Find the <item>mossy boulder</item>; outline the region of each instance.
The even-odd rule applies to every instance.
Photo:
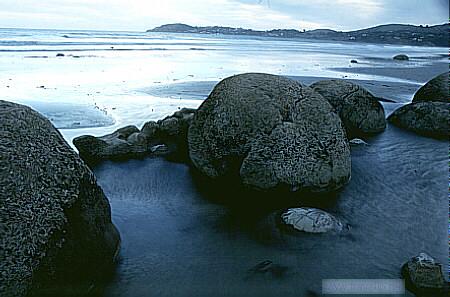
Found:
[[[93,291],[112,267],[118,252],[120,240],[118,232],[111,221],[110,205],[101,188],[97,185],[95,176],[47,119],[29,107],[0,100],[0,224],[0,296],[8,297],[33,296],[82,296]]]
[[[292,191],[303,191],[324,192],[338,189],[347,183],[350,177],[351,163],[349,146],[341,120],[327,100],[310,88],[296,81],[280,76],[258,73],[249,73],[229,77],[217,84],[209,96],[198,109],[189,128],[188,139],[189,155],[194,166],[203,174],[214,179],[237,177],[244,185],[261,190],[274,189],[281,186],[287,187]]]

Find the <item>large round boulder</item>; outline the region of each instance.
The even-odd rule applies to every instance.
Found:
[[[321,94],[324,98],[328,100],[338,113],[346,128],[349,138],[382,132],[386,127],[386,122],[384,109],[375,96],[367,90],[359,85],[345,80],[323,80],[315,83],[310,86],[315,91]]]
[[[92,291],[111,267],[118,254],[120,240],[119,235],[111,220],[110,206],[102,190],[97,184],[93,174],[47,119],[28,107],[0,100],[0,277],[0,296],[83,296]]]
[[[395,111],[388,117],[388,121],[397,126],[414,132],[421,135],[442,139],[447,139],[449,130],[449,113],[450,103],[436,102],[419,102],[405,105]]]
[[[229,177],[239,177],[243,184],[259,189],[271,189],[281,186],[287,186],[292,191],[302,190],[319,192],[337,190],[349,181],[351,169],[350,150],[342,123],[330,104],[319,94],[312,91],[312,89],[288,78],[274,75],[255,73],[249,73],[230,77],[220,82],[214,89],[198,110],[189,129],[188,140],[190,158],[195,166],[204,174],[212,178]]]
[[[428,82],[417,91],[413,99],[413,102],[428,102],[428,101],[449,103],[449,72],[445,72],[437,76]]]

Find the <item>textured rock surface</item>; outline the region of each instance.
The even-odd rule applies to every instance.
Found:
[[[348,182],[350,175],[350,153],[344,129],[340,120],[331,106],[323,97],[297,82],[284,77],[265,74],[252,73],[233,76],[220,82],[199,108],[189,129],[188,140],[190,157],[194,165],[204,174],[212,178],[238,175],[244,184],[260,189],[270,189],[280,186],[288,186],[291,190],[328,191],[338,189]]]
[[[393,57],[394,60],[403,61],[408,61],[409,59],[410,58],[406,55],[404,54],[400,54]]]
[[[437,262],[434,258],[425,253],[420,253],[419,255],[414,257],[402,266],[402,274],[407,281],[407,284],[413,292],[418,293],[418,296],[440,296],[444,296],[444,292],[448,290],[448,288],[444,278],[441,264]]]
[[[293,228],[299,231],[302,231],[310,233],[323,233],[331,231],[341,231],[343,227],[342,223],[330,214],[322,210],[314,208],[294,208],[288,210],[281,216],[284,223],[288,225],[292,225]]]
[[[449,103],[449,72],[445,72],[437,76],[428,82],[417,91],[413,99],[413,102],[424,102],[428,101],[441,102]]]
[[[0,296],[81,296],[92,288],[96,281],[102,278],[103,270],[111,266],[117,254],[120,240],[118,232],[111,222],[110,206],[102,190],[97,184],[93,174],[48,120],[28,107],[0,100],[0,260]]]
[[[436,102],[419,102],[417,103],[407,104],[396,110],[388,117],[389,122],[390,122],[397,126],[414,132],[424,136],[430,136],[430,137],[446,139],[448,138],[449,121],[449,113],[450,103]]]
[[[76,138],[72,141],[78,150],[81,157],[90,164],[95,164],[103,160],[121,160],[131,158],[140,158],[158,152],[157,155],[172,156],[178,159],[187,160],[187,130],[195,112],[194,109],[183,108],[172,115],[158,122],[150,121],[145,123],[141,131],[136,126],[127,126],[119,129],[113,133],[99,137],[84,135]],[[165,145],[166,149],[161,150],[161,145]]]
[[[349,138],[362,135],[378,133],[382,132],[386,127],[386,120],[383,106],[378,101],[371,93],[359,85],[343,80],[322,80],[311,85],[315,92],[319,92],[323,97],[329,101],[341,118],[347,131]]]

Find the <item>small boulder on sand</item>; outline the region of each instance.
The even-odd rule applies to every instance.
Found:
[[[442,296],[448,296],[448,287],[443,274],[442,264],[438,263],[433,257],[425,253],[420,253],[420,254],[412,258],[402,266],[402,275],[406,280],[406,284],[408,289],[417,294],[417,296],[431,296],[435,297]]]
[[[393,59],[399,61],[408,61],[409,59],[409,57],[407,55],[403,54],[399,54],[395,56],[394,55]]]
[[[314,208],[309,208],[304,207],[300,208],[293,208],[288,210],[281,215],[282,220],[286,225],[290,225],[296,230],[305,232],[310,233],[325,233],[331,231],[341,231],[343,228],[343,224],[337,219],[332,215],[322,210]]]

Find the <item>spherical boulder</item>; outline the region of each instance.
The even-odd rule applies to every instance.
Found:
[[[413,98],[413,102],[426,102],[430,101],[435,102],[442,102],[449,103],[449,72],[445,72],[435,77],[428,82],[417,91]]]
[[[375,96],[361,86],[345,80],[324,80],[315,83],[310,86],[315,91],[319,93],[329,101],[341,118],[347,131],[349,138],[353,138],[362,135],[380,133],[386,128],[386,122],[384,109]]]
[[[97,184],[95,176],[47,119],[29,107],[0,100],[0,226],[0,296],[8,297],[33,296],[83,296],[91,291],[111,268],[117,256],[120,242],[119,234],[111,221],[111,212],[109,203],[102,190]]]
[[[253,188],[265,190],[286,186],[292,191],[303,190],[317,192],[332,191],[340,188],[348,182],[351,168],[350,151],[342,123],[330,104],[322,96],[296,81],[280,76],[257,73],[250,73],[233,76],[225,79],[218,84],[196,112],[188,133],[189,154],[192,162],[199,171],[211,178],[231,177],[239,177],[242,183]]]
[[[421,135],[442,139],[447,139],[449,130],[449,113],[450,103],[436,102],[419,102],[405,105],[395,111],[388,117],[388,121],[397,126],[404,129],[409,130]]]
[[[337,219],[332,215],[322,210],[314,208],[309,208],[304,207],[300,208],[293,208],[288,210],[281,215],[282,220],[285,224],[290,225],[296,230],[305,232],[310,233],[324,233],[332,231],[341,231],[343,228],[343,224]]]

